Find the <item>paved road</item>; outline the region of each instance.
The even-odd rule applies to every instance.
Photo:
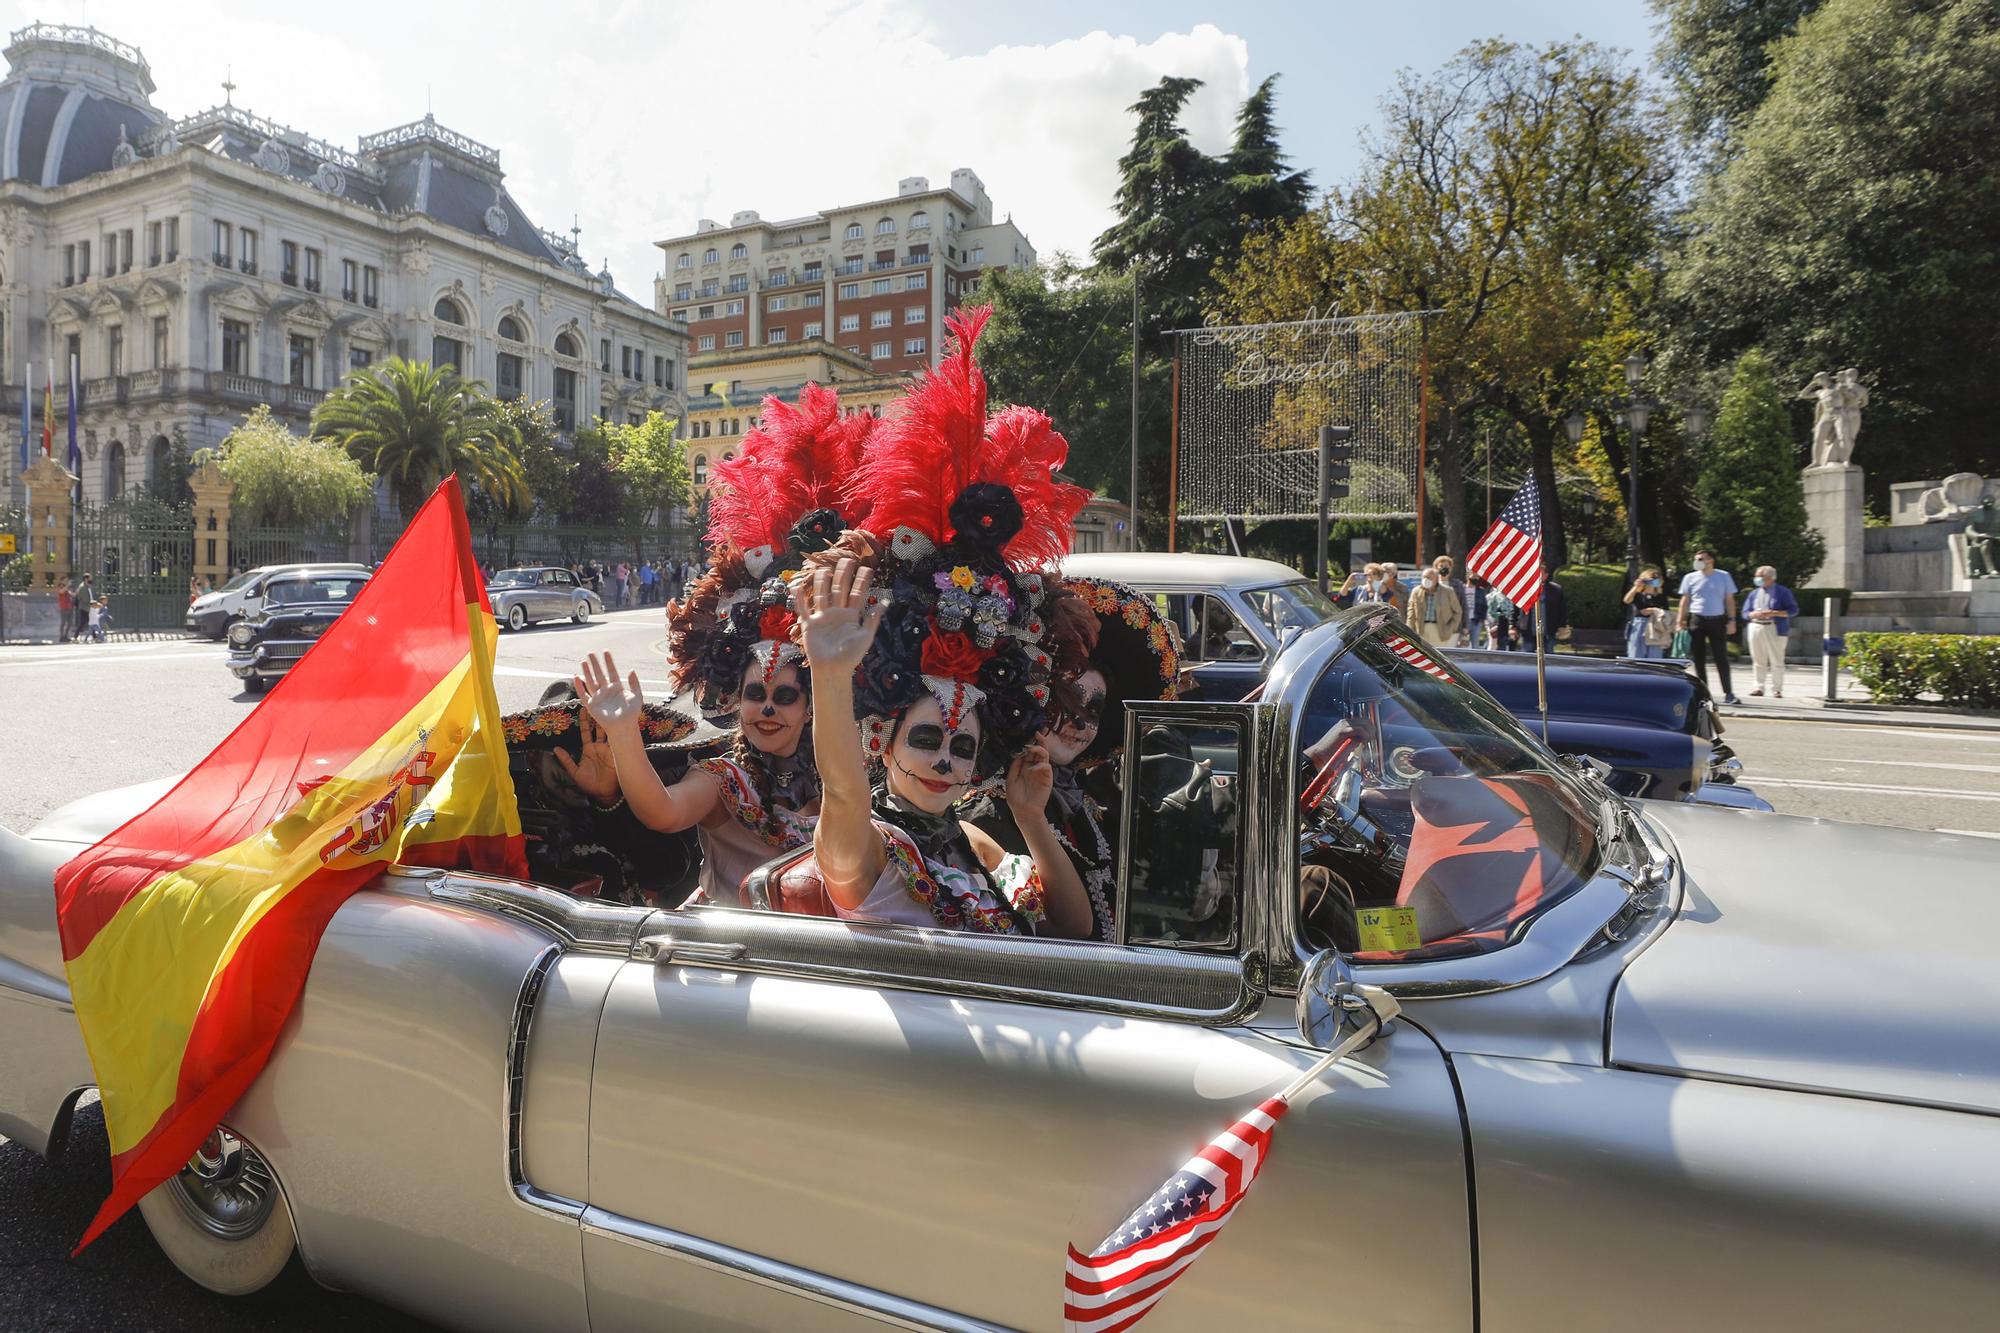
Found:
[[[84,647],[0,648],[0,690],[10,720],[0,741],[0,824],[21,831],[70,799],[117,785],[172,775],[198,761],[256,701],[233,688],[217,645],[169,641]],[[108,1185],[101,1120],[93,1106],[77,1117],[67,1160],[51,1165],[0,1139],[0,1329],[410,1329],[424,1327],[361,1300],[326,1296],[301,1309],[259,1310],[211,1297],[175,1276],[135,1215],[124,1220],[80,1261],[63,1257]],[[2000,733],[1758,718],[1730,718],[1727,733],[1746,764],[1745,779],[1786,813],[2000,837]],[[553,626],[501,637],[499,683],[503,707],[526,707],[553,680],[566,679],[581,652],[609,650],[664,695],[663,625],[658,610],[618,613],[586,627]]]

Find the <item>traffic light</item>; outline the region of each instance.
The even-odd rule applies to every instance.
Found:
[[[1323,426],[1319,432],[1320,471],[1322,508],[1331,501],[1348,497],[1351,469],[1353,428],[1349,426]]]

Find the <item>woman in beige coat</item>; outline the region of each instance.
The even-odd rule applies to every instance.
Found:
[[[1454,588],[1441,584],[1436,569],[1424,569],[1419,585],[1410,593],[1405,617],[1408,624],[1428,643],[1442,647],[1456,644],[1463,620],[1463,601]]]

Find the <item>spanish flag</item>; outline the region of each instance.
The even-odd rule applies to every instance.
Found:
[[[56,877],[57,914],[74,1007],[98,1081],[112,1151],[113,1189],[77,1247],[81,1250],[137,1200],[178,1171],[258,1076],[301,993],[322,931],[342,902],[395,860],[525,875],[525,855],[492,676],[496,634],[455,476],[441,485],[349,608],[245,720],[162,800],[62,867]]]

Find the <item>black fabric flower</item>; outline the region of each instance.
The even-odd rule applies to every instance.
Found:
[[[821,508],[810,511],[801,517],[788,535],[788,541],[792,549],[801,555],[814,553],[825,549],[838,539],[845,527],[839,512],[831,508]]]
[[[954,529],[953,543],[962,549],[988,556],[994,555],[1020,532],[1024,521],[1022,508],[1011,488],[991,483],[975,483],[963,489],[951,505],[947,515]]]
[[[980,687],[990,693],[1006,690],[1022,682],[1024,661],[1018,652],[1010,652],[1003,650],[987,661],[981,669],[979,681]]]
[[[729,614],[729,627],[731,635],[755,638],[759,622],[765,608],[759,598],[746,598],[731,606]]]
[[[891,716],[908,707],[918,696],[922,689],[921,674],[916,659],[885,652],[872,652],[857,671],[854,683],[857,714]]]

